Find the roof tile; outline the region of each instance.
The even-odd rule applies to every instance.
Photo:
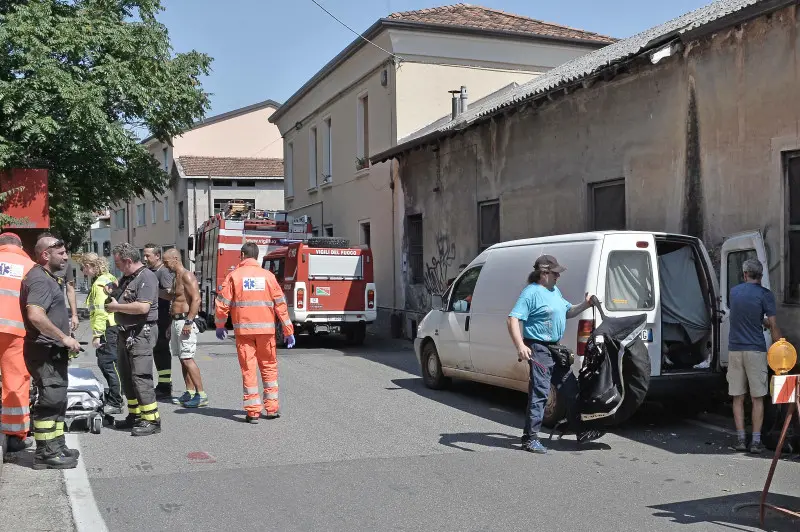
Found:
[[[186,176],[239,177],[282,178],[284,173],[283,160],[275,158],[247,158],[225,157],[185,156],[180,156],[178,160]]]

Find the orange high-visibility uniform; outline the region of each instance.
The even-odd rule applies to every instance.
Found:
[[[30,376],[23,357],[23,345],[26,332],[19,301],[21,284],[24,277],[35,264],[20,247],[12,245],[1,245],[0,250],[0,372],[2,376],[2,413],[0,417],[0,432],[12,436],[17,436],[24,439],[29,429]]]
[[[255,259],[244,259],[233,271],[228,274],[216,299],[215,323],[217,328],[224,327],[230,310],[235,335],[238,356],[243,378],[243,396],[244,408],[251,417],[259,417],[262,407],[258,394],[257,369],[260,370],[264,389],[263,398],[263,409],[269,414],[275,414],[279,410],[278,391],[278,373],[275,334],[277,315],[285,337],[295,333],[287,309],[286,299],[273,273],[262,268]]]

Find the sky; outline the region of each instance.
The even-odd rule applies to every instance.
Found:
[[[330,60],[357,37],[309,0],[161,0],[165,9],[158,19],[167,26],[175,52],[184,52],[194,49],[214,57],[211,74],[202,80],[205,90],[211,93],[212,108],[206,115],[211,116],[269,99],[283,103]],[[567,2],[532,0],[473,0],[466,2],[619,38],[627,37],[707,4],[712,0],[571,0]],[[357,32],[363,32],[379,19],[390,13],[458,3],[458,0],[316,0],[325,8]]]

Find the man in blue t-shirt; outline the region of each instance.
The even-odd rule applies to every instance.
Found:
[[[587,293],[585,301],[577,305],[573,305],[564,299],[556,284],[559,277],[565,270],[552,255],[543,255],[537,259],[528,280],[528,285],[521,293],[507,320],[509,333],[516,348],[519,361],[526,360],[529,364],[530,374],[528,408],[522,439],[522,449],[530,452],[543,454],[548,451],[538,440],[538,432],[541,426],[552,380],[561,383],[570,368],[557,365],[548,346],[557,344],[563,336],[567,319],[575,317],[592,306],[594,297]],[[578,439],[582,443],[594,440],[602,436],[600,431],[588,430],[579,432]]]
[[[733,411],[737,434],[737,442],[733,449],[740,451],[748,451],[745,435],[744,414],[744,399],[749,387],[752,403],[752,422],[753,426],[752,441],[749,449],[751,453],[761,453],[764,449],[761,439],[761,430],[764,412],[763,397],[768,395],[768,379],[767,348],[763,333],[765,326],[769,328],[774,343],[781,337],[776,321],[776,305],[774,296],[770,290],[762,286],[763,267],[759,260],[749,259],[743,263],[744,282],[732,288],[729,296],[730,316],[729,349],[729,364],[727,374],[729,393],[733,398]]]

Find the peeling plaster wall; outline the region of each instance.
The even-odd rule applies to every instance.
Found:
[[[800,150],[800,46],[797,8],[791,7],[689,44],[683,51],[656,64],[636,66],[610,82],[601,82],[550,102],[536,110],[529,108],[497,118],[439,143],[437,155],[431,146],[404,156],[400,166],[405,215],[423,213],[425,264],[441,259],[440,241],[445,240],[456,249],[447,272],[475,258],[478,242],[477,202],[490,199],[500,199],[501,240],[590,230],[588,184],[624,177],[626,186],[626,211],[628,229],[691,233],[703,239],[714,257],[725,235],[758,228],[766,233],[773,292],[782,300],[785,249],[783,151]],[[407,310],[413,317],[430,309],[430,294],[424,285],[410,285],[407,270],[401,277]],[[800,325],[800,312],[785,304],[778,315],[783,326]],[[404,231],[402,257],[407,258],[407,242]]]

